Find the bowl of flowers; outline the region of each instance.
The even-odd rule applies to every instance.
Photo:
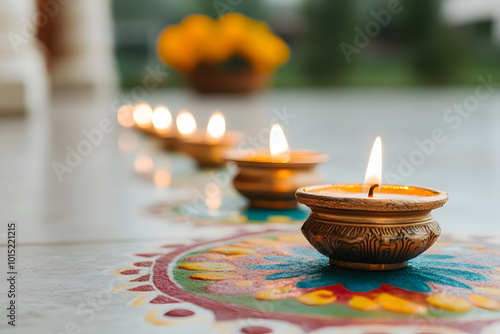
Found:
[[[283,40],[274,34],[265,23],[251,19],[238,13],[228,13],[215,20],[205,15],[192,15],[185,18],[181,23],[167,27],[159,35],[157,42],[158,57],[166,64],[185,76],[190,86],[195,90],[201,93],[249,93],[265,87],[274,71],[289,59],[289,48]]]

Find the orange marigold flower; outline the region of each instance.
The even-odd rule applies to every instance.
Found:
[[[274,35],[265,23],[253,20],[238,13],[230,13],[222,16],[216,22],[206,15],[192,15],[187,17],[178,25],[168,27],[161,32],[158,39],[158,54],[160,59],[168,65],[183,73],[187,73],[193,70],[202,63],[222,63],[237,55],[241,56],[247,60],[256,71],[265,73],[270,72],[287,61],[289,54],[288,46],[278,37]]]

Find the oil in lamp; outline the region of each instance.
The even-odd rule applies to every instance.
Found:
[[[321,253],[329,257],[330,264],[347,268],[371,271],[395,270],[405,267],[410,259],[414,258],[429,248],[441,234],[440,227],[431,215],[431,210],[444,206],[449,196],[444,192],[429,188],[401,185],[382,185],[382,143],[379,136],[373,146],[366,173],[364,184],[338,184],[303,187],[297,190],[296,195],[299,202],[308,206],[312,212],[302,227],[302,232],[309,242]]]
[[[269,209],[286,209],[295,208],[298,204],[294,195],[297,188],[318,183],[321,179],[315,170],[316,165],[327,160],[327,155],[308,151],[290,151],[283,130],[279,124],[273,124],[270,133],[270,149],[253,152],[233,152],[226,155],[227,160],[236,163],[239,170],[233,180],[234,187],[243,195],[248,198],[251,207]]]

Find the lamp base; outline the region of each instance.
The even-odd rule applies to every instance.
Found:
[[[390,271],[400,269],[406,267],[409,261],[400,262],[402,263],[380,264],[374,264],[354,262],[347,262],[336,260],[330,259],[329,261],[331,265],[333,265],[349,269],[361,270],[366,271]]]

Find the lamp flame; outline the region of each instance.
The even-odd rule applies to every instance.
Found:
[[[162,106],[158,106],[153,110],[152,117],[152,122],[155,129],[159,132],[167,132],[171,126],[172,124],[172,117],[170,112],[166,107]]]
[[[290,152],[288,144],[285,135],[281,126],[276,122],[272,127],[270,133],[270,153],[272,158],[280,162],[286,162],[290,160]]]
[[[152,110],[148,103],[140,103],[135,106],[133,113],[133,118],[135,122],[139,127],[143,128],[147,128],[151,125],[152,119]]]
[[[367,192],[369,188],[374,185],[378,185],[378,189],[377,192],[380,191],[382,184],[382,141],[379,135],[374,142],[371,152],[366,172],[365,176],[364,185],[364,191]]]
[[[208,123],[207,130],[207,136],[208,140],[214,142],[218,141],[224,136],[226,128],[225,119],[221,112],[215,112],[211,117]]]
[[[131,105],[122,105],[119,109],[117,114],[117,118],[120,125],[127,128],[131,127],[135,125],[135,123],[133,115],[134,107]]]
[[[177,128],[180,134],[184,137],[188,137],[192,135],[195,131],[196,129],[196,122],[194,118],[190,112],[186,111],[182,111],[177,115],[176,120],[176,122]]]

